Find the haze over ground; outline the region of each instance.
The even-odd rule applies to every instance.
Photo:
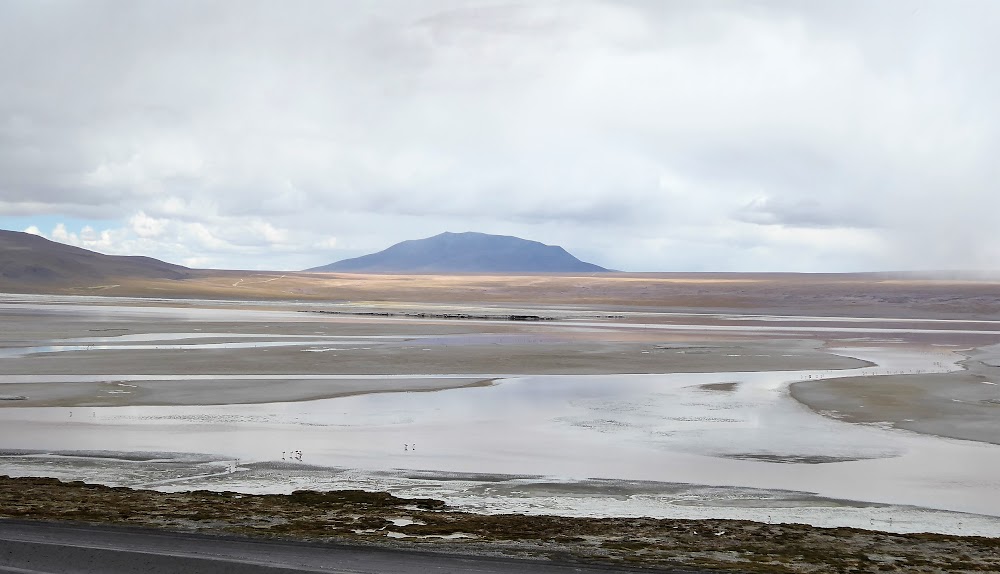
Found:
[[[895,269],[997,268],[1000,250],[995,228],[1000,141],[1000,76],[994,73],[1000,3],[988,1],[781,2],[556,2],[398,1],[373,4],[312,2],[40,3],[25,0],[0,3],[0,228],[36,232],[56,240],[112,254],[145,255],[188,266],[257,269],[301,269],[377,251],[399,241],[455,230],[505,234],[562,246],[585,261],[629,271],[853,271]]]

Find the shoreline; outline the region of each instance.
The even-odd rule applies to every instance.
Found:
[[[369,379],[313,379],[279,378],[257,379],[159,380],[155,378],[138,380],[111,375],[108,382],[75,382],[7,383],[0,385],[0,389],[9,388],[17,391],[8,398],[0,397],[0,408],[88,408],[174,406],[209,406],[275,404],[314,401],[373,394],[426,392],[490,386],[500,379],[475,377],[461,378],[391,378],[375,380]],[[211,392],[205,393],[205,384],[212,384]],[[127,394],[109,394],[127,388]]]
[[[888,424],[898,429],[934,436],[1000,445],[1000,367],[991,364],[1000,360],[1000,344],[965,351],[967,359],[958,363],[963,370],[943,373],[913,374],[831,378],[791,383],[788,392],[792,398],[819,415],[854,424]]]
[[[679,568],[783,574],[814,572],[817,567],[866,572],[912,572],[918,565],[924,572],[975,571],[987,572],[1000,570],[1000,539],[932,534],[893,534],[849,528],[818,528],[797,524],[768,524],[736,520],[603,519],[548,516],[482,515],[450,510],[441,500],[400,498],[384,493],[352,490],[327,492],[298,491],[288,495],[251,495],[222,492],[165,493],[35,478],[14,479],[0,476],[0,516],[10,519],[93,525],[112,524],[190,533],[315,542],[356,544],[468,555],[547,558],[655,568]]]
[[[845,370],[871,366],[870,362],[826,352],[821,341],[780,338],[754,340],[742,337],[729,339],[624,330],[556,326],[538,333],[530,324],[511,332],[505,324],[487,325],[500,332],[471,332],[416,322],[402,325],[367,323],[323,327],[332,330],[347,330],[348,335],[326,334],[330,342],[289,343],[289,337],[315,331],[317,326],[285,325],[280,329],[212,322],[213,332],[190,334],[191,324],[162,324],[160,333],[102,336],[99,349],[88,349],[75,330],[55,339],[10,342],[0,350],[4,373],[0,377],[0,396],[27,398],[0,401],[0,409],[34,407],[79,407],[256,404],[305,401],[376,393],[443,390],[481,385],[487,380],[540,375],[580,375],[769,372],[812,370]],[[233,337],[260,338],[261,348],[216,348],[226,331],[244,331]],[[115,337],[143,337],[142,344],[121,345]],[[270,339],[277,339],[283,346],[265,346]],[[180,334],[190,341],[178,345]]]

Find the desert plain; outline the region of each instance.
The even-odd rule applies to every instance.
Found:
[[[196,518],[128,510],[122,521],[190,529],[418,545],[482,552],[508,522],[533,517],[552,528],[538,540],[521,539],[518,552],[569,552],[600,559],[739,571],[941,571],[996,569],[1000,508],[1000,283],[987,278],[896,275],[670,274],[567,276],[414,276],[201,272],[185,280],[115,280],[0,295],[0,475],[51,478],[132,488],[136,496],[274,496],[293,492],[357,489],[437,502],[423,509],[395,503],[382,517],[376,507],[355,527],[309,526],[309,511],[252,525],[214,509]],[[850,558],[819,558],[758,547],[766,527],[793,537],[815,537],[810,547],[854,541]],[[653,542],[679,527],[713,529],[713,542],[698,550],[687,541],[670,549]],[[0,514],[31,518],[74,518],[65,508],[7,501]],[[101,490],[34,481],[56,498]],[[613,541],[601,520],[618,520]],[[948,544],[963,548],[961,559],[947,555]],[[96,513],[75,518],[108,522]]]

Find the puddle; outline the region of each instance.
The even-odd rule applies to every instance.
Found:
[[[411,525],[425,525],[426,523],[409,518],[405,517],[399,517],[397,518],[391,518],[387,519],[395,526],[398,527],[403,527]]]
[[[407,538],[414,539],[434,539],[447,540],[470,539],[476,538],[476,536],[468,533],[454,533],[443,535],[413,535],[400,532],[391,531],[387,531],[386,536],[390,538],[401,539]]]

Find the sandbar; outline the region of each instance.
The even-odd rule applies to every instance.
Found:
[[[785,338],[749,333],[645,329],[611,320],[596,323],[441,320],[437,318],[342,317],[284,309],[212,308],[203,303],[172,307],[165,306],[41,304],[37,302],[0,305],[0,319],[6,327],[0,334],[0,395],[18,400],[0,400],[0,408],[55,406],[201,405],[263,403],[313,400],[364,393],[430,391],[484,384],[494,379],[524,375],[571,375],[762,371],[829,370],[860,368],[869,363],[824,351],[822,340]]]
[[[969,351],[969,359],[962,362],[965,370],[947,373],[893,375],[837,378],[799,382],[789,386],[792,397],[819,413],[852,423],[881,423],[916,432],[952,438],[1000,444],[1000,365],[1000,344]]]

